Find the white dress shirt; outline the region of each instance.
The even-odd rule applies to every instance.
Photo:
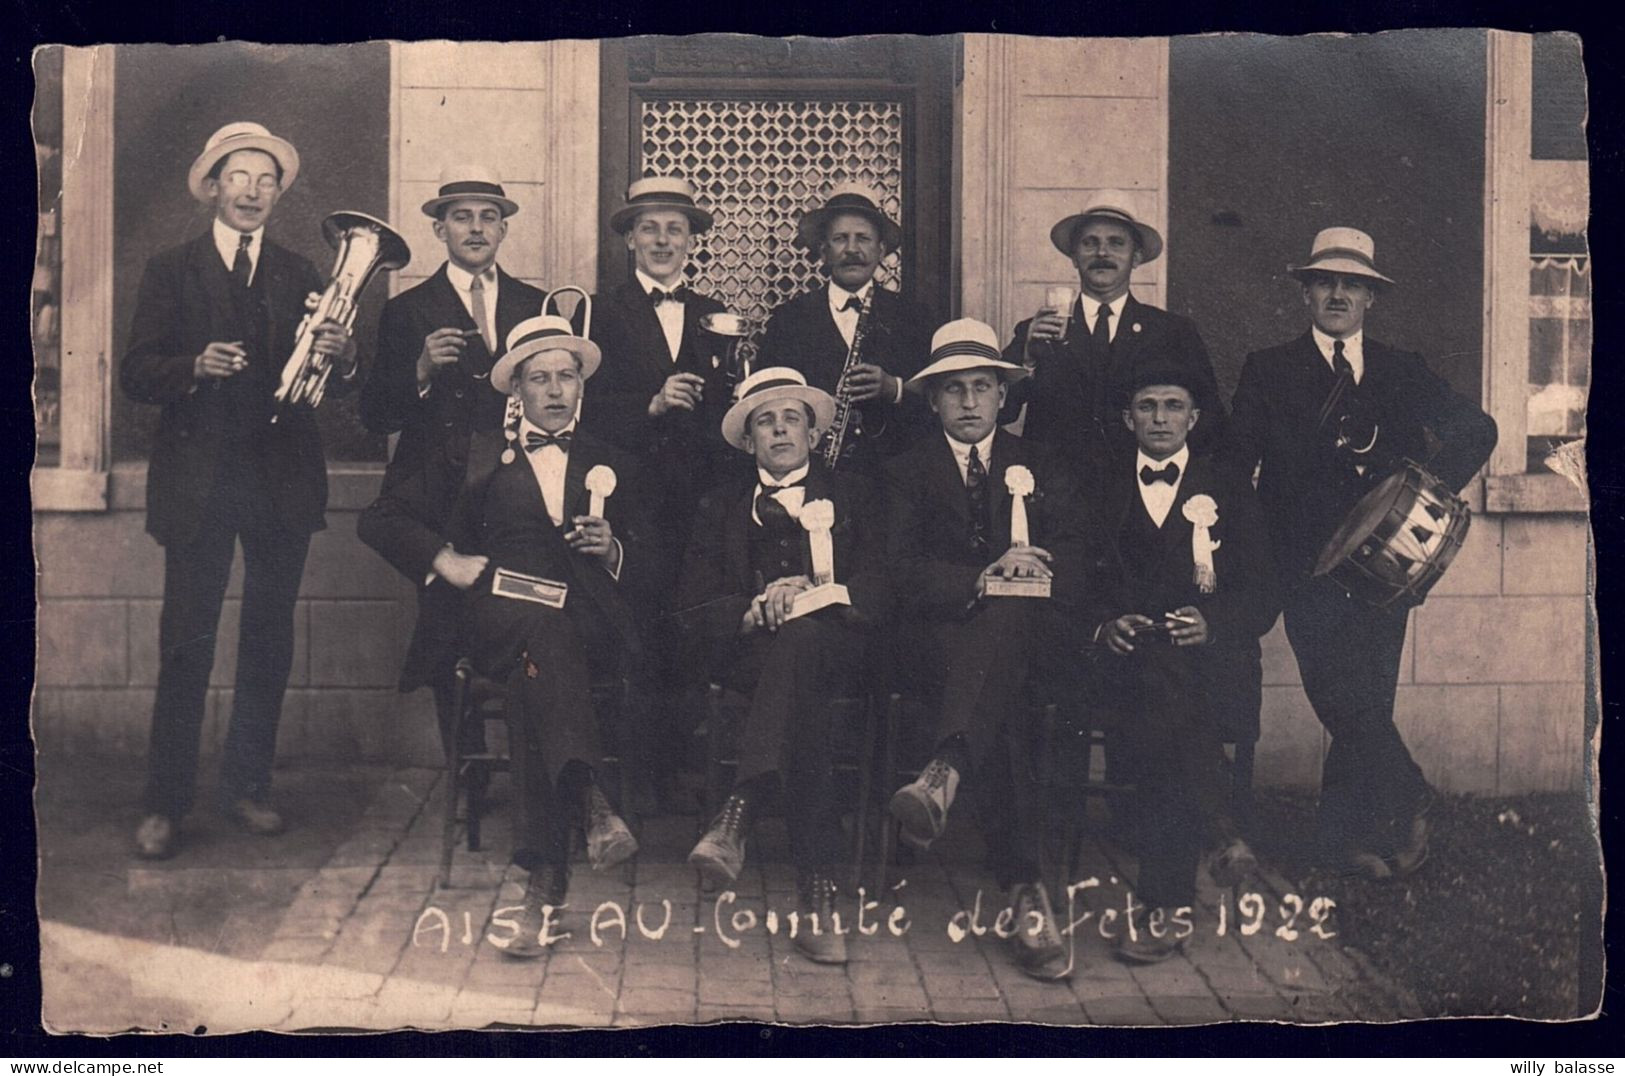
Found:
[[[846,304],[852,297],[866,302],[876,286],[873,278],[856,292],[849,292],[833,281],[829,282],[828,297],[830,312],[838,330],[850,350],[853,342],[860,314],[859,310],[845,309]],[[903,397],[904,389],[903,379],[896,377],[897,385],[892,403],[900,403]]]
[[[1345,357],[1352,367],[1355,383],[1357,384],[1363,379],[1363,330],[1359,330],[1343,340]],[[1312,326],[1312,334],[1316,345],[1327,363],[1335,373],[1334,354],[1335,338],[1324,333],[1317,327]]]
[[[233,269],[241,237],[246,234],[250,237],[248,252],[250,264],[249,284],[252,284],[261,252],[264,229],[263,225],[249,233],[243,233],[231,227],[216,217],[213,223],[213,238],[215,246],[228,272]]]
[[[1086,335],[1092,334],[1102,303],[1086,294],[1079,294],[1086,323],[1081,327]],[[1115,340],[1126,304],[1129,292],[1125,293],[1106,305],[1111,309],[1111,315],[1107,322],[1110,341]]]
[[[481,273],[485,318],[484,322],[494,336],[498,331],[496,312],[498,299],[499,277],[494,264]],[[476,326],[480,324],[480,319],[474,314],[472,285],[474,275],[453,262],[447,261],[447,277]],[[486,339],[487,349],[495,356],[501,348],[501,340]]]
[[[562,526],[564,519],[564,487],[568,456],[558,445],[547,445],[535,451],[526,451],[525,446],[528,433],[546,434],[541,428],[522,417],[516,451],[524,453],[537,480],[549,517],[556,526]],[[558,435],[573,434],[577,423],[572,420]]]
[[[973,445],[963,443],[944,433],[953,454],[960,473],[962,483],[968,483],[968,475],[969,457],[972,447],[976,448],[981,465],[991,478],[992,471],[991,456],[992,445],[997,432],[996,426],[994,431],[990,433],[981,441]]]
[[[663,331],[667,345],[670,359],[675,363],[681,346],[687,304],[673,301],[663,301],[653,309]],[[685,283],[680,276],[672,286],[664,285],[638,268],[634,275],[647,297],[656,287],[668,294]]]
[[[1189,464],[1190,451],[1187,444],[1170,457],[1160,462],[1153,459],[1142,450],[1137,451],[1134,480],[1139,490],[1141,500],[1149,516],[1160,529],[1163,525],[1178,495],[1179,487],[1186,475]],[[1155,481],[1148,484],[1140,480],[1140,469],[1148,466],[1154,470],[1161,470],[1171,462],[1179,467],[1178,476],[1172,484],[1161,481]]]
[[[764,469],[758,468],[759,481],[752,499],[752,519],[758,526],[763,525],[756,508],[756,499],[764,490],[784,507],[792,519],[798,519],[805,500],[805,485],[792,485],[804,482],[810,470],[810,463],[788,473],[782,480],[776,480]]]

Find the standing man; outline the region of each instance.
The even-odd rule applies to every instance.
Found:
[[[1224,415],[1208,353],[1193,322],[1140,302],[1129,292],[1133,270],[1160,257],[1164,244],[1159,232],[1132,214],[1128,193],[1105,190],[1086,208],[1057,222],[1049,232],[1053,246],[1076,266],[1081,294],[1069,311],[1043,310],[1017,326],[1013,342],[1005,349],[1005,358],[1030,370],[1033,376],[1011,388],[1003,420],[1013,422],[1023,403],[1027,408],[1023,436],[1056,447],[1089,491],[1101,489],[1134,456],[1134,441],[1119,419],[1136,368],[1150,362],[1177,366],[1198,384],[1197,405],[1206,417],[1194,447],[1201,451],[1215,443]]]
[[[274,395],[303,317],[324,283],[308,261],[266,239],[264,229],[279,199],[298,177],[296,148],[257,123],[237,122],[218,129],[191,165],[188,182],[192,196],[213,210],[211,231],[152,257],[143,275],[120,377],[122,391],[138,402],[163,405],[147,475],[147,529],[165,549],[164,601],[160,624],[160,668],[149,751],[146,814],[136,833],[137,852],[145,858],[165,858],[175,851],[179,824],[194,801],[200,732],[221,607],[237,543],[243,547],[244,581],[234,700],[223,760],[221,800],[227,818],[250,833],[273,836],[284,829],[283,817],[267,802],[280,712],[293,654],[293,614],[311,533],[323,527],[327,490],[325,459],[315,416],[308,408],[277,412]],[[355,347],[345,326],[331,319],[317,326],[314,350],[340,375],[333,387],[342,392],[355,374]]]
[[[904,392],[904,384],[927,362],[934,319],[922,306],[876,285],[874,277],[884,257],[902,246],[902,228],[881,210],[877,194],[863,187],[849,184],[836,187],[821,207],[805,213],[797,225],[797,243],[820,257],[828,282],[781,305],[769,318],[758,357],[760,366],[787,366],[800,371],[811,385],[852,401],[854,420],[843,440],[843,465],[876,474],[880,458],[900,452],[934,425],[922,399]],[[871,311],[855,363],[842,379],[864,307]]]
[[[1145,917],[1118,935],[1116,955],[1127,962],[1156,963],[1182,948],[1190,931],[1174,924],[1194,907],[1197,867],[1203,852],[1214,852],[1208,871],[1222,888],[1240,883],[1256,868],[1256,859],[1236,828],[1226,793],[1221,715],[1238,666],[1278,616],[1274,569],[1260,510],[1250,481],[1225,477],[1206,456],[1193,455],[1187,440],[1201,416],[1188,372],[1172,365],[1140,368],[1122,419],[1136,437],[1137,454],[1103,494],[1116,553],[1100,588],[1109,611],[1094,635],[1114,657],[1104,668],[1122,722],[1117,731],[1123,766],[1130,773],[1141,836],[1135,896],[1144,904]]]
[[[1285,624],[1312,707],[1332,739],[1323,767],[1317,834],[1320,853],[1331,867],[1377,879],[1413,872],[1427,856],[1431,790],[1394,724],[1393,709],[1406,628],[1405,612],[1376,609],[1349,595],[1329,579],[1310,576],[1321,550],[1363,496],[1406,459],[1420,462],[1454,490],[1460,491],[1488,458],[1498,437],[1494,420],[1432,373],[1422,358],[1363,336],[1365,314],[1394,282],[1375,268],[1374,243],[1366,232],[1337,226],[1316,235],[1308,262],[1288,269],[1299,280],[1312,327],[1290,343],[1248,355],[1234,398],[1232,423],[1222,447],[1221,460],[1238,477],[1258,472],[1258,487],[1285,593]],[[1430,453],[1428,433],[1439,447]]]
[[[1082,515],[1083,497],[1053,450],[999,429],[998,418],[1008,383],[1028,376],[1025,368],[1000,359],[994,330],[972,318],[944,324],[932,340],[931,362],[909,381],[911,389],[925,392],[941,430],[887,463],[888,553],[905,645],[914,649],[924,688],[940,696],[932,757],[917,779],[895,792],[889,808],[911,843],[924,847],[943,834],[962,776],[978,787],[993,825],[985,838],[1017,922],[1029,924],[1010,938],[1013,960],[1024,973],[1039,979],[1063,979],[1071,970],[1041,873],[1041,850],[1045,821],[1032,753],[1031,706],[1022,693],[1031,671],[1060,676],[1078,663],[1072,624],[1098,624],[1104,615],[1085,594],[1085,577],[1095,573]],[[1011,580],[1049,579],[1052,598],[989,595],[990,584]],[[1013,543],[1014,494],[1023,485],[1029,542]],[[1037,913],[1044,927],[1031,929],[1030,913]]]
[[[505,398],[489,388],[490,371],[507,335],[520,321],[541,313],[543,293],[502,271],[496,259],[517,207],[491,173],[475,166],[446,168],[437,195],[422,205],[448,258],[430,278],[387,301],[379,325],[378,354],[361,396],[362,421],[375,433],[400,435],[378,498],[358,518],[358,535],[417,587],[421,649],[414,647],[404,664],[398,689],[405,693],[426,685],[434,690],[443,745],[449,754],[454,723],[452,683],[462,595],[485,567],[483,560],[455,547],[447,538],[448,515],[463,481],[471,432],[500,429],[504,420]],[[477,751],[482,730],[471,724],[465,749]],[[410,501],[398,495],[407,484],[428,494]]]
[[[725,371],[712,364],[718,339],[700,329],[701,318],[725,310],[719,301],[690,289],[683,276],[694,236],[710,228],[713,216],[698,205],[692,184],[677,177],[646,177],[631,183],[625,204],[610,217],[610,228],[623,237],[634,262],[633,278],[594,300],[590,334],[605,358],[582,414],[583,427],[634,456],[649,477],[648,488],[656,499],[651,508],[674,560],[683,554],[698,498],[711,486],[713,470],[729,450],[716,432],[729,398]],[[674,593],[665,592],[650,628],[649,697],[643,701],[647,722],[639,739],[640,761],[663,802],[670,800],[676,766],[683,758],[695,708],[682,705],[692,677],[687,674],[689,652],[671,615],[676,606]]]
[[[602,756],[591,686],[595,680],[634,678],[641,656],[639,624],[651,595],[670,584],[670,571],[645,513],[634,460],[577,428],[581,397],[602,358],[596,344],[577,335],[564,317],[546,315],[520,322],[490,374],[491,389],[519,400],[518,412],[505,427],[477,431],[470,440],[467,474],[450,524],[456,546],[486,563],[469,594],[466,645],[478,671],[508,686],[518,815],[513,863],[530,872],[522,907],[504,950],[511,957],[535,957],[545,954],[544,924],[566,902],[575,834],[583,834],[590,866],[605,871],[637,853],[637,842],[602,790],[594,769]]]
[[[680,607],[692,611],[686,622],[707,648],[707,668],[718,682],[749,697],[749,710],[740,729],[734,790],[688,859],[718,885],[732,886],[744,866],[747,839],[766,802],[781,801],[787,821],[802,913],[829,928],[837,897],[834,871],[842,836],[831,784],[832,750],[828,701],[845,688],[863,685],[868,653],[883,615],[886,591],[872,486],[862,475],[829,471],[809,452],[834,411],[834,400],[824,391],[808,386],[798,372],[783,367],[761,369],[740,384],[739,397],[723,419],[723,438],[754,457],[754,473],[716,488],[702,500],[682,574]],[[820,511],[829,537],[834,573],[825,582],[846,586],[850,601],[791,617],[798,596],[819,585],[810,529]],[[815,934],[804,928],[796,931],[795,947],[817,963],[845,963],[845,937],[826,928]]]

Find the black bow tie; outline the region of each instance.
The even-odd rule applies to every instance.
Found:
[[[679,285],[668,292],[658,287],[652,288],[649,293],[651,304],[657,307],[662,303],[668,301],[683,304],[686,300],[688,290],[685,285]]]
[[[531,431],[526,433],[525,445],[527,452],[534,452],[548,445],[556,445],[561,451],[568,453],[573,434],[567,431],[556,435]]]
[[[862,299],[855,295],[851,295],[841,307],[844,312],[848,310],[861,312],[863,305]]]
[[[1180,474],[1180,469],[1177,463],[1170,461],[1163,467],[1155,470],[1148,465],[1142,466],[1139,473],[1141,484],[1149,485],[1161,481],[1172,485],[1176,483]]]

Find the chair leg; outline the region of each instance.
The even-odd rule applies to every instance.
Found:
[[[469,681],[473,672],[465,660],[458,663],[455,672],[451,705],[453,710],[451,741],[447,748],[447,774],[443,820],[441,857],[439,878],[441,887],[448,889],[456,841],[457,808],[462,767],[461,728],[466,715]]]
[[[896,777],[896,757],[898,730],[898,713],[901,697],[895,692],[889,696],[886,714],[881,732],[881,755],[879,772],[884,783],[881,792],[884,797]],[[880,810],[880,845],[875,877],[875,887],[872,899],[881,900],[888,891],[889,872],[897,843],[897,825],[890,815],[889,806]]]
[[[854,856],[851,879],[855,888],[862,887],[870,803],[872,794],[873,770],[876,753],[876,709],[874,697],[871,693],[865,695],[863,704],[864,724],[858,759],[858,793],[854,816]]]

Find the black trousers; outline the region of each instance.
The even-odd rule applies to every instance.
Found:
[[[591,687],[593,681],[623,674],[625,667],[622,647],[604,619],[588,608],[577,613],[482,593],[473,597],[472,622],[476,652],[486,656],[480,671],[508,685],[510,742],[516,800],[514,863],[528,870],[570,852],[570,833],[581,820],[583,785],[580,781],[560,780],[567,768],[597,767],[603,756]]]
[[[1034,709],[1024,694],[1029,673],[1036,667],[1050,672],[1066,632],[1060,616],[1048,600],[993,597],[979,603],[966,619],[934,622],[927,626],[928,650],[935,658],[929,670],[941,692],[938,719],[929,741],[937,745],[954,736],[964,736],[971,756],[965,791],[975,803],[999,886],[1040,881],[1045,814],[1036,756],[1038,730],[1033,725]]]
[[[1236,835],[1228,803],[1222,735],[1202,679],[1202,653],[1195,648],[1181,648],[1159,643],[1143,643],[1128,655],[1108,655],[1116,697],[1122,701],[1115,735],[1123,774],[1136,787],[1129,808],[1141,822],[1137,894],[1148,907],[1174,908],[1194,903],[1197,866],[1204,847]]]
[[[734,660],[720,673],[723,686],[750,695],[749,711],[739,733],[736,787],[777,772],[794,863],[802,869],[821,869],[834,864],[841,854],[832,772],[834,754],[829,702],[842,690],[860,682],[869,634],[845,623],[839,610],[829,609],[788,622],[775,633],[757,632],[741,641]]]
[[[1303,581],[1287,600],[1284,624],[1300,668],[1306,695],[1331,740],[1323,768],[1316,836],[1324,852],[1336,856],[1358,849],[1384,854],[1392,850],[1392,822],[1411,813],[1429,795],[1428,784],[1393,721],[1396,688],[1406,629],[1404,615],[1378,610],[1344,593],[1327,579]]]
[[[269,789],[281,708],[293,656],[294,610],[310,540],[309,534],[287,531],[271,513],[268,488],[251,463],[241,461],[223,468],[209,507],[191,541],[166,545],[163,607],[160,622],[160,672],[152,719],[145,804],[147,811],[177,818],[185,815],[194,802],[200,735],[222,604],[237,543],[242,545],[244,561],[243,594],[233,706],[222,760],[221,799],[227,803],[239,798],[262,799]]]

